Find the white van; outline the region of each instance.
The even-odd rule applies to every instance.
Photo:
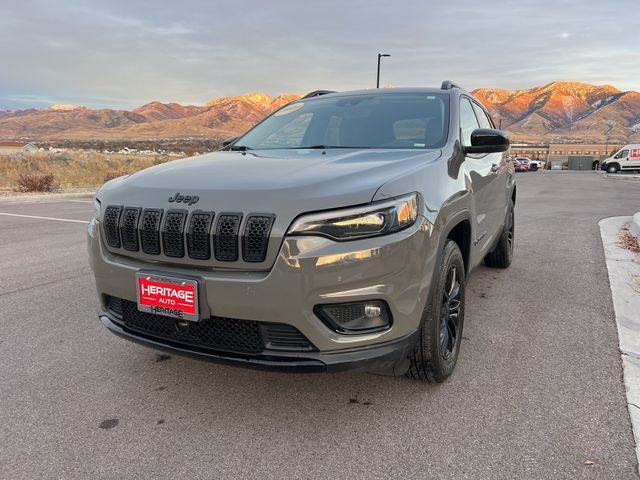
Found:
[[[610,173],[614,173],[625,170],[640,170],[640,144],[627,144],[613,156],[604,160],[600,168]]]

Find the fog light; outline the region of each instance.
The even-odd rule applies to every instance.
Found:
[[[391,323],[391,316],[387,304],[379,300],[374,300],[370,301],[337,304],[317,305],[314,310],[317,316],[328,326],[332,329],[338,332],[347,334],[364,333],[375,331],[383,330],[389,327]]]

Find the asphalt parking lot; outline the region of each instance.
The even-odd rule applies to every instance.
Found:
[[[86,255],[85,230],[93,209],[90,202],[72,201],[0,206],[0,213],[75,220],[79,223],[0,214],[0,479],[59,478],[323,478],[552,479],[587,478],[620,479],[638,478],[633,438],[624,394],[617,337],[606,268],[597,222],[603,217],[632,214],[640,208],[640,183],[612,181],[600,173],[542,172],[518,174],[518,199],[516,207],[516,252],[512,268],[502,271],[479,268],[469,281],[464,340],[457,370],[446,384],[431,386],[404,379],[358,373],[297,375],[246,370],[173,356],[168,357],[117,338],[106,331],[95,317],[96,294]]]

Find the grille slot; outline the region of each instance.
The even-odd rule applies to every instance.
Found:
[[[107,244],[113,248],[120,248],[121,246],[119,227],[119,222],[122,209],[122,206],[107,206],[105,210],[103,225]]]
[[[111,313],[121,318],[123,314],[122,301],[120,298],[115,297],[108,295],[104,295],[104,303],[107,310]]]
[[[224,213],[219,215],[216,227],[214,239],[214,246],[215,258],[220,261],[236,261],[238,258],[238,232],[242,216],[241,214],[231,213]]]
[[[140,229],[140,235],[142,250],[145,254],[157,255],[161,253],[160,241],[160,237],[159,233],[163,210],[161,209],[145,209],[142,215],[142,219]]]
[[[130,251],[139,251],[138,228],[138,221],[141,209],[133,207],[125,207],[121,214],[120,227],[120,232],[123,248]]]
[[[243,259],[248,262],[261,262],[265,260],[268,246],[269,235],[274,219],[273,215],[264,214],[262,215],[253,215],[248,217],[245,227],[243,237]]]
[[[189,256],[194,259],[206,260],[210,258],[211,254],[210,241],[210,232],[211,226],[214,216],[214,212],[196,211],[191,214],[187,235],[187,248]]]
[[[164,254],[169,257],[184,257],[184,226],[187,213],[186,210],[169,210],[165,216],[163,232],[162,233]]]
[[[266,346],[268,349],[279,350],[286,350],[290,351],[294,350],[303,351],[312,351],[313,347],[307,338],[297,329],[291,325],[281,324],[270,324],[265,327],[267,341]]]

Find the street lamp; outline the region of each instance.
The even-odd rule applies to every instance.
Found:
[[[610,120],[607,123],[607,129],[605,135],[606,135],[606,139],[605,156],[608,156],[609,154],[608,150],[609,140],[611,132],[615,126],[616,124],[614,121]]]
[[[376,88],[379,88],[380,78],[380,68],[381,58],[384,57],[389,57],[392,55],[388,54],[384,54],[378,53],[377,68],[377,77]]]

